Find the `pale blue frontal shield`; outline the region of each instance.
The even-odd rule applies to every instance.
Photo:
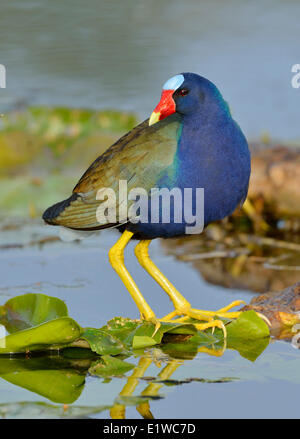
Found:
[[[169,79],[163,86],[163,90],[176,90],[181,86],[184,81],[184,76],[180,74]]]

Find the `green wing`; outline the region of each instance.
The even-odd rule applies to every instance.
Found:
[[[118,217],[118,198],[119,180],[127,180],[128,193],[132,188],[140,187],[150,191],[173,163],[177,148],[177,140],[180,134],[181,126],[180,117],[175,114],[151,126],[148,125],[148,119],[121,138],[99,157],[94,162],[83,175],[73,190],[73,194],[77,194],[77,198],[70,202],[55,220],[55,224],[71,228],[84,230],[116,226],[120,223]],[[101,188],[110,188],[115,191],[117,198],[117,223],[98,223],[96,216],[96,210],[101,202],[95,198]]]

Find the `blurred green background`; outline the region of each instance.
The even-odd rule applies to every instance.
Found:
[[[4,114],[0,123],[0,215],[12,215],[40,213],[48,204],[68,194],[79,176],[92,161],[121,134],[132,128],[140,120],[148,117],[158,100],[162,84],[171,76],[182,71],[194,71],[214,81],[223,93],[234,115],[249,139],[268,138],[297,142],[299,138],[299,91],[291,87],[291,66],[298,62],[298,19],[300,12],[300,3],[295,1],[265,0],[261,2],[232,0],[225,2],[221,0],[204,1],[154,0],[117,0],[110,2],[96,0],[78,1],[16,0],[1,4],[0,29],[0,61],[7,69],[7,89],[0,89],[0,112]]]

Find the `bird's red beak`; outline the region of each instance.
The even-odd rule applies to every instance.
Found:
[[[150,117],[149,121],[149,125],[152,125],[161,120],[162,120],[172,114],[175,113],[176,109],[175,101],[174,101],[172,96],[174,92],[174,90],[169,89],[167,90],[163,90],[162,92],[160,101],[154,110]]]

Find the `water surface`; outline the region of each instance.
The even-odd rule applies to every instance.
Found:
[[[300,4],[292,0],[231,1],[214,0],[208,1],[188,0],[184,2],[177,0],[143,0],[136,2],[129,0],[118,0],[107,2],[95,0],[79,1],[18,0],[1,4],[0,29],[0,62],[7,67],[7,90],[1,90],[1,113],[14,106],[30,104],[59,105],[78,107],[113,108],[136,111],[144,119],[157,104],[162,84],[171,76],[182,71],[192,71],[208,77],[218,85],[229,103],[234,115],[248,136],[257,138],[261,132],[269,131],[272,137],[286,140],[299,138],[299,119],[298,114],[300,90],[291,87],[291,66],[299,62],[299,26]]]
[[[162,382],[154,399],[150,401],[151,412],[155,418],[167,418],[290,417],[298,417],[298,401],[300,378],[300,353],[289,342],[274,341],[266,349],[254,362],[244,358],[235,350],[227,349],[221,357],[199,352],[197,356],[169,353],[162,346],[136,353],[125,360],[137,366],[141,358],[153,360],[142,378],[138,379],[133,396],[139,396],[168,364],[175,361],[178,366],[170,376],[168,382]],[[35,222],[16,229],[8,227],[1,232],[1,243],[12,247],[0,250],[1,281],[0,288],[1,303],[18,294],[30,293],[42,293],[66,300],[70,315],[83,326],[100,327],[113,317],[118,315],[134,318],[138,317],[137,310],[126,290],[108,263],[107,252],[118,236],[116,232],[109,231],[80,243],[69,243],[53,242],[41,246],[28,244],[43,237],[55,236],[56,229]],[[32,387],[23,388],[0,378],[0,415],[7,417],[60,417],[85,416],[110,418],[109,409],[114,403],[133,371],[129,371],[125,376],[106,379],[82,375],[80,381],[82,388],[73,403],[65,406],[40,393],[36,393]],[[195,307],[206,309],[216,309],[235,299],[243,299],[248,303],[255,294],[248,289],[228,288],[203,281],[197,266],[174,257],[171,244],[168,250],[157,239],[152,245],[151,254],[158,265]],[[130,244],[126,256],[126,264],[149,302],[158,315],[163,315],[172,310],[168,298],[137,264]],[[125,414],[129,418],[140,418],[136,400],[129,399]],[[185,250],[192,247],[176,244],[176,252],[182,255],[191,256]],[[36,360],[28,359],[26,364],[32,374]],[[207,259],[203,268],[216,263],[214,259]],[[0,371],[3,366],[3,360],[0,360]],[[75,369],[80,370],[78,360]],[[16,244],[25,246],[16,249]],[[12,374],[15,369],[11,366]]]

